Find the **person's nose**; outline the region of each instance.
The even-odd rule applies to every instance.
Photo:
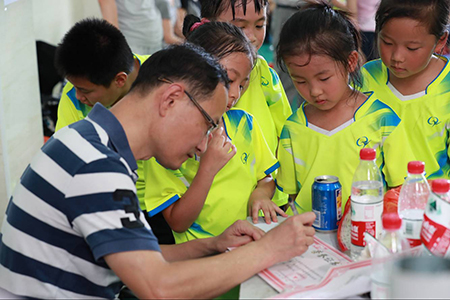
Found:
[[[394,48],[391,55],[391,61],[396,62],[403,62],[404,60],[404,54],[402,50],[398,47],[394,47]]]
[[[83,93],[76,89],[75,92],[76,90],[76,98],[80,101],[84,103],[87,102],[87,99]]]
[[[256,41],[256,36],[252,28],[245,28],[244,31],[244,33],[247,37],[251,43],[251,44],[255,45],[257,40]]]
[[[196,149],[197,155],[199,155],[205,152],[207,148],[207,145],[210,139],[211,134],[207,134],[209,135],[205,135],[198,145],[197,144]]]
[[[241,93],[241,90],[239,86],[235,86],[237,87],[230,88],[228,98],[228,107],[230,107],[230,108],[234,106],[240,97]]]
[[[317,97],[321,95],[322,94],[322,90],[318,84],[310,84],[310,89],[309,87],[310,93],[310,95],[313,97]]]

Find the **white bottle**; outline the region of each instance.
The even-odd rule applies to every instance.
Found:
[[[369,148],[363,148],[360,152],[360,162],[354,174],[351,193],[351,245],[350,249],[352,259],[357,261],[365,245],[364,236],[364,232],[368,232],[377,239],[381,235],[381,217],[383,210],[383,194],[384,188],[381,173],[375,162],[376,154],[376,150]]]
[[[383,227],[383,231],[378,241],[379,242],[374,249],[374,256],[372,262],[372,269],[371,276],[372,282],[371,299],[387,299],[390,294],[390,276],[392,268],[393,260],[388,258],[392,255],[403,251],[409,248],[409,242],[403,235],[401,231],[402,221],[396,213],[388,213],[383,215],[382,221]]]
[[[411,247],[413,247],[421,245],[420,234],[425,209],[430,193],[430,187],[427,180],[424,175],[424,168],[425,166],[424,162],[418,161],[412,161],[408,163],[408,175],[401,189],[398,204],[398,213],[402,221],[402,232],[409,242]]]
[[[450,258],[450,198],[450,181],[443,179],[437,179],[432,181],[432,192],[429,197],[426,207],[421,232],[421,240],[424,246],[428,251],[430,253],[434,255]]]

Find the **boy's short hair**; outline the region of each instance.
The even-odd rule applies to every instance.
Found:
[[[246,14],[247,4],[248,0],[200,0],[201,6],[201,16],[208,19],[215,20],[225,11],[230,8],[232,9],[233,20],[235,17],[235,8],[238,6],[242,6],[244,15]],[[251,0],[254,2],[255,10],[258,14],[268,4],[268,0]]]
[[[72,76],[85,78],[94,84],[109,87],[117,73],[121,72],[130,73],[133,69],[134,61],[133,54],[122,33],[113,25],[102,19],[89,18],[77,22],[65,35],[57,48],[55,58],[55,66],[60,75],[64,77],[68,76]]]
[[[149,93],[153,87],[154,88],[164,83],[159,78],[165,78],[174,81],[183,81],[188,85],[189,93],[200,102],[208,99],[210,95],[214,92],[218,84],[222,83],[228,90],[229,86],[229,80],[226,72],[215,57],[205,52],[203,48],[187,43],[181,45],[174,45],[153,54],[141,65],[138,76],[130,89],[130,93],[136,92],[143,96]]]

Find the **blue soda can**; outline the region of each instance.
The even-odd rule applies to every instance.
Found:
[[[338,230],[338,223],[342,216],[342,188],[338,178],[339,177],[326,175],[316,177],[312,186],[312,209],[316,216],[313,226],[316,230],[326,232]]]

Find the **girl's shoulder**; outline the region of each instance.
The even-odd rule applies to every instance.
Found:
[[[307,118],[305,112],[305,108],[307,107],[307,103],[305,102],[304,102],[297,108],[299,109],[295,110],[288,118],[287,117],[286,124],[291,123],[291,126],[296,124],[300,126],[307,126]]]
[[[400,122],[400,118],[392,107],[379,98],[376,92],[372,91],[370,92],[366,92],[364,93],[367,97],[366,101],[359,107],[355,113],[355,118],[354,116],[355,121],[360,119],[369,117],[377,119],[382,118],[387,118],[392,121],[392,125],[396,125]]]
[[[383,62],[379,59],[376,59],[365,63],[362,67],[363,80],[367,79],[369,77],[376,79],[382,79],[383,82],[385,78],[386,80],[388,75],[387,69]]]

